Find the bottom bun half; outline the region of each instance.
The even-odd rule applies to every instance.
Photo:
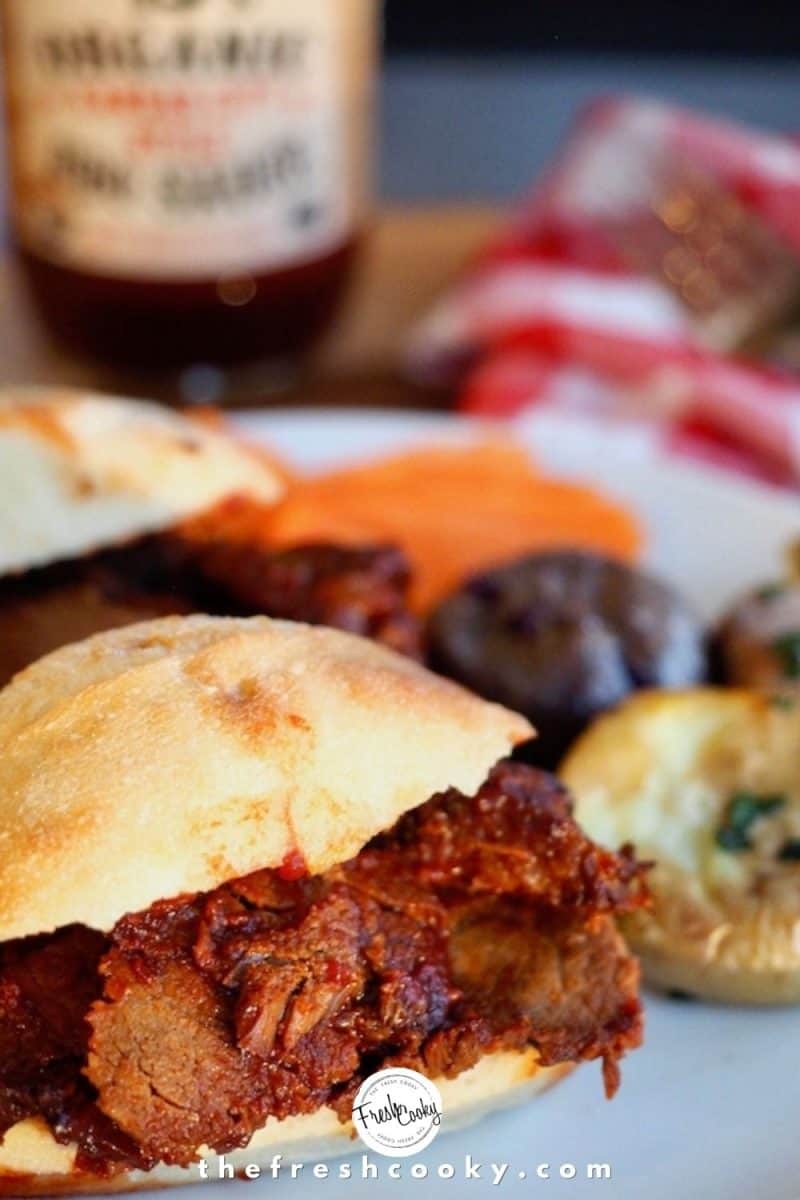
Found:
[[[19,1123],[8,1132],[0,1149],[0,1196],[49,1196],[136,1191],[201,1182],[200,1169],[160,1166],[151,1171],[123,1173],[108,1181],[76,1170],[74,1147],[58,1145],[42,1121],[34,1119]],[[444,1133],[470,1125],[491,1112],[523,1103],[558,1081],[572,1070],[572,1063],[542,1068],[534,1048],[521,1052],[503,1052],[488,1056],[453,1080],[437,1080],[443,1103]],[[270,1119],[245,1148],[223,1156],[236,1172],[253,1163],[261,1167],[265,1174],[275,1154],[281,1154],[284,1164],[322,1161],[355,1153],[364,1148],[355,1138],[352,1125],[341,1123],[331,1109],[322,1109],[313,1114],[280,1121]],[[208,1164],[208,1181],[219,1181],[218,1154],[201,1155]]]

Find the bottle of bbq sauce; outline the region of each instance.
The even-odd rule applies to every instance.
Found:
[[[380,0],[2,0],[8,101],[12,231],[33,297],[50,329],[74,348],[117,363],[147,367],[229,363],[257,358],[284,362],[307,348],[334,315],[363,228],[368,197],[373,90]]]

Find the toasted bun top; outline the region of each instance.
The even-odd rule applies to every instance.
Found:
[[[280,498],[282,483],[266,462],[223,433],[211,430],[184,416],[144,402],[92,395],[73,390],[11,389],[0,392],[0,575],[76,556],[139,535],[165,528],[182,518],[198,513],[237,493],[268,504]]]
[[[227,880],[302,857],[313,874],[355,855],[371,837],[394,823],[401,814],[450,786],[473,793],[496,761],[532,732],[524,718],[488,703],[382,647],[344,633],[262,618],[234,619],[200,617],[164,619],[118,629],[61,649],[33,664],[0,693],[0,940],[53,930],[76,921],[106,931],[125,913],[141,910],[159,899],[213,888]]]

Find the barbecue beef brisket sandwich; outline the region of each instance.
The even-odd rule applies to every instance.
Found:
[[[198,611],[229,615],[261,614],[338,627],[376,639],[414,657],[420,654],[420,625],[408,610],[409,568],[404,556],[392,546],[347,547],[315,545],[272,551],[262,533],[285,487],[279,474],[264,456],[220,430],[146,403],[51,389],[17,389],[0,392],[0,684],[45,653],[99,631],[158,616]]]
[[[100,549],[162,530],[236,495],[271,506],[284,492],[282,480],[266,460],[224,433],[156,405],[64,389],[24,388],[0,391],[0,470],[3,524],[0,533],[0,574],[8,575],[79,557]]]
[[[642,1035],[637,966],[616,931],[613,917],[642,903],[641,872],[628,848],[616,854],[592,844],[574,822],[568,797],[553,778],[505,756],[532,732],[523,718],[480,699],[382,646],[338,631],[279,621],[194,616],[131,625],[58,650],[21,673],[0,697],[0,1193],[18,1195],[118,1190],[195,1180],[198,1155],[228,1154],[232,1163],[269,1162],[275,1152],[312,1159],[350,1149],[352,1099],[363,1077],[388,1064],[409,1066],[441,1081],[447,1127],[541,1090],[581,1060],[601,1059],[608,1094],[618,1086],[618,1060]]]

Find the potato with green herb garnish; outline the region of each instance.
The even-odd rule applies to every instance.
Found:
[[[800,1003],[800,707],[755,690],[701,688],[687,691],[641,693],[597,720],[577,742],[561,767],[561,777],[576,799],[578,819],[592,837],[611,846],[633,841],[639,858],[655,862],[647,879],[653,896],[651,909],[624,920],[624,932],[641,958],[646,978],[661,989],[678,990],[718,1001],[763,1004]]]
[[[800,692],[800,580],[793,579],[760,586],[739,599],[719,623],[713,639],[713,657],[719,681],[736,686],[777,688]]]

